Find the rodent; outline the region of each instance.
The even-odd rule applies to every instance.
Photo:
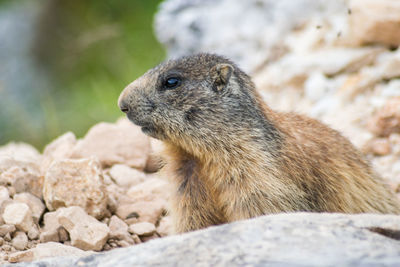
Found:
[[[338,132],[318,121],[301,115],[273,111],[263,101],[250,77],[229,60],[219,55],[203,53],[164,62],[149,71],[126,87],[119,97],[118,104],[132,122],[142,127],[143,132],[164,142],[166,163],[163,170],[172,180],[174,190],[170,211],[174,219],[175,232],[180,233],[215,225],[272,213],[306,211],[315,212],[364,213],[377,213],[400,214],[400,206],[395,196],[354,146]]]

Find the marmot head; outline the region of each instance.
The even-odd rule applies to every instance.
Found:
[[[245,124],[254,120],[257,112],[255,112],[256,100],[254,94],[254,86],[249,77],[228,59],[212,54],[198,54],[164,62],[148,71],[142,76],[127,86],[121,94],[118,103],[121,110],[126,113],[131,121],[141,127],[143,132],[153,137],[166,141],[192,143],[198,140],[211,146],[217,145],[218,139],[240,129]]]

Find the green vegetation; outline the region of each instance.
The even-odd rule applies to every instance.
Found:
[[[45,88],[40,92],[39,103],[42,128],[31,124],[27,121],[22,128],[9,129],[5,140],[0,140],[0,145],[10,140],[20,140],[32,143],[39,148],[66,131],[72,131],[79,137],[85,134],[89,127],[100,121],[114,121],[122,115],[117,106],[117,99],[124,87],[151,67],[163,60],[165,55],[161,45],[157,43],[153,33],[153,16],[160,1],[127,0],[101,1],[92,0],[86,1],[73,1],[51,0],[46,2],[38,1],[39,5],[44,5],[38,24],[32,51],[34,59],[50,79],[51,88]],[[22,118],[26,118],[31,114],[22,114]],[[0,4],[7,1],[0,0]]]

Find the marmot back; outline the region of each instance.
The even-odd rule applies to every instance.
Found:
[[[299,115],[272,111],[263,102],[250,78],[232,62],[218,55],[198,54],[163,63],[147,72],[128,86],[121,94],[118,104],[132,122],[142,127],[143,132],[164,142],[166,146],[165,156],[166,164],[163,170],[174,185],[171,212],[175,220],[176,232],[184,232],[209,226],[272,213],[301,211],[359,213],[400,213],[400,206],[394,195],[374,172],[358,150],[345,138],[336,131],[315,120]]]

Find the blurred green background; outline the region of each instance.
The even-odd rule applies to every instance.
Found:
[[[0,0],[0,146],[12,140],[28,142],[40,149],[54,138],[67,131],[72,131],[79,137],[83,136],[90,127],[100,121],[114,121],[122,115],[117,106],[117,99],[124,87],[151,67],[163,60],[165,56],[164,50],[154,37],[153,28],[153,17],[160,1],[149,0],[79,1],[57,0]]]

